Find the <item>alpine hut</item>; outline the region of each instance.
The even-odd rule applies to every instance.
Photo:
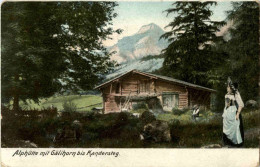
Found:
[[[95,89],[99,89],[102,93],[103,101],[103,113],[115,112],[119,112],[131,109],[133,105],[141,101],[149,102],[159,102],[163,110],[171,110],[174,108],[182,109],[191,107],[195,105],[198,105],[206,107],[210,107],[211,95],[212,93],[216,92],[215,90],[183,81],[168,77],[149,73],[136,70],[131,70],[102,84],[98,85]]]

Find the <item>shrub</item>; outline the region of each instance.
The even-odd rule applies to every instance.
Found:
[[[132,108],[133,106],[133,110],[145,109],[149,109],[148,108],[145,102],[138,102],[135,104],[133,104]]]
[[[169,125],[178,126],[180,125],[180,120],[176,119],[171,119],[169,123],[171,124]]]
[[[146,111],[148,111],[148,109],[138,109],[136,110],[132,110],[129,112],[133,113],[137,113],[141,114]]]
[[[153,122],[155,119],[156,121],[156,119],[153,113],[149,112],[150,111],[147,111],[143,112],[140,118],[143,123],[145,124]]]
[[[172,110],[172,114],[180,116],[180,115],[184,114],[188,111],[190,110],[187,108],[182,109],[174,108]]]
[[[118,126],[122,126],[127,124],[129,119],[128,118],[128,114],[124,112],[120,112],[117,117],[115,121],[115,125]]]
[[[64,111],[67,112],[75,112],[77,108],[76,104],[71,101],[65,101],[62,106],[63,106]]]
[[[62,112],[61,116],[61,120],[64,121],[71,121],[78,120],[82,118],[83,118],[83,114],[82,114],[78,112]]]

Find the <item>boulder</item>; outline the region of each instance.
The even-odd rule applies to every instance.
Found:
[[[258,103],[254,100],[248,100],[245,105],[247,107],[255,107],[253,108],[258,107]]]
[[[79,140],[80,139],[82,135],[82,131],[83,127],[82,123],[79,122],[81,121],[75,120],[74,120],[71,126],[72,126],[74,130],[76,135],[76,139]]]
[[[24,142],[30,147],[33,148],[37,148],[38,146],[34,143],[27,140],[27,141]]]
[[[138,118],[140,117],[140,113],[133,113],[132,115]]]
[[[71,124],[66,123],[64,124],[62,129],[58,129],[56,136],[55,136],[53,141],[56,142],[72,141],[79,140],[81,138],[82,134],[82,125],[78,120],[74,120]]]
[[[152,140],[156,142],[169,142],[171,141],[170,128],[167,123],[162,121],[157,120],[155,121],[154,121],[145,125],[144,127],[142,137],[143,135],[144,140]]]
[[[140,117],[140,121],[141,120],[143,124],[147,124],[152,122],[156,120],[156,119],[153,113],[148,111],[144,111]]]
[[[38,146],[34,143],[28,140],[24,141],[26,140],[18,140],[14,141],[16,147],[27,148],[38,148]]]

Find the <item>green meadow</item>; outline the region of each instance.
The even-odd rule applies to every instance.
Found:
[[[27,100],[26,103],[21,101],[20,103],[20,107],[25,110],[30,109],[37,109],[39,110],[45,108],[51,107],[51,105],[52,105],[58,109],[58,111],[62,111],[63,109],[63,104],[64,102],[68,102],[70,101],[76,105],[77,109],[77,111],[81,112],[90,111],[92,108],[97,107],[102,107],[102,99],[101,95],[69,95],[67,96],[55,96],[48,98],[44,99],[40,99],[40,101],[38,104],[31,100]]]

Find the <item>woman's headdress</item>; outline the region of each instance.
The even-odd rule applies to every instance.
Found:
[[[227,80],[227,84],[235,93],[237,90],[238,84],[237,83],[233,83],[230,77],[229,76]]]

